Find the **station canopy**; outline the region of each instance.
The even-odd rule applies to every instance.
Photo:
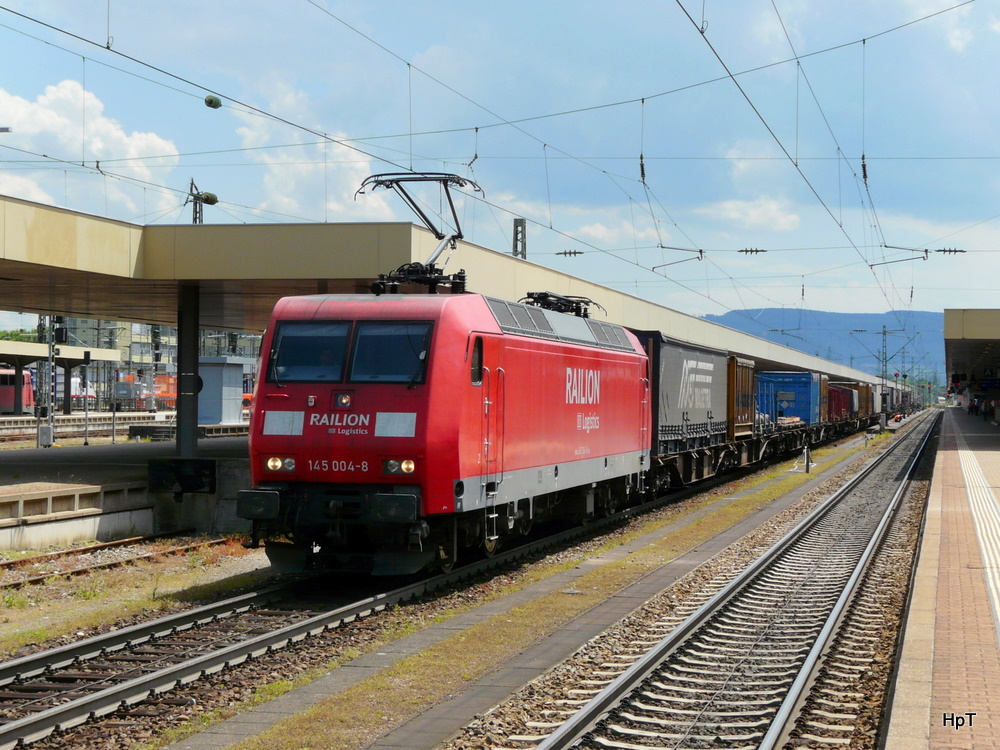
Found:
[[[946,368],[950,384],[958,384],[963,387],[969,386],[983,390],[1000,390],[1000,309],[946,309],[944,313],[944,332]]]
[[[408,222],[321,224],[155,225],[141,226],[0,196],[0,307],[8,311],[177,326],[181,287],[197,288],[200,328],[259,333],[265,329],[275,302],[283,296],[310,294],[367,294],[378,276],[410,263],[427,261],[440,243],[430,230]],[[515,301],[532,292],[591,298],[607,312],[595,311],[594,318],[647,330],[659,330],[676,339],[721,349],[755,360],[759,369],[796,369],[828,373],[833,380],[877,381],[872,375],[755,337],[517,258],[460,240],[447,255],[449,274],[463,268],[468,274],[468,290]]]

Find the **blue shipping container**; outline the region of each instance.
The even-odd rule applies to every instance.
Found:
[[[781,417],[797,417],[803,422],[810,425],[820,422],[820,377],[819,373],[766,371],[757,373],[757,411],[773,421]]]

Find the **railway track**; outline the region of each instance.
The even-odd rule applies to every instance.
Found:
[[[909,510],[909,520],[896,518],[908,477],[934,425],[925,423],[834,495],[752,565],[733,579],[709,582],[701,600],[687,603],[634,629],[617,647],[601,651],[600,660],[561,668],[555,697],[545,699],[545,684],[534,686],[525,694],[533,717],[516,721],[526,729],[502,738],[491,732],[490,747],[554,749],[559,748],[780,748],[793,737],[792,747],[844,746],[858,732],[874,737],[881,705],[865,706],[874,672],[887,672],[895,637],[895,624],[883,605],[888,596],[905,597],[905,556],[910,555],[921,510]],[[525,712],[514,702],[509,713]]]
[[[409,587],[320,613],[294,608],[282,609],[276,605],[289,593],[280,587],[249,594],[0,664],[0,705],[4,718],[0,726],[0,747],[4,750],[29,744],[58,731],[64,731],[123,708],[163,696],[171,690],[307,636],[369,614],[418,593],[418,587]]]
[[[379,612],[391,606],[478,575],[612,526],[627,518],[666,503],[660,500],[512,549],[454,571],[320,612],[281,608],[277,602],[286,595],[285,589],[275,588],[234,598],[0,664],[0,750],[26,746],[57,732],[63,732],[122,709],[149,702],[162,702],[169,691],[308,637]]]
[[[170,546],[139,554],[117,555],[113,559],[101,560],[92,559],[107,552],[184,535],[194,533],[190,529],[168,534],[134,537],[73,548],[11,560],[0,561],[0,576],[6,577],[0,581],[0,589],[15,589],[24,586],[45,584],[55,577],[70,577],[89,574],[93,572],[121,567],[174,555],[182,555],[230,542],[225,538],[206,540],[190,544]],[[32,575],[29,571],[56,561],[61,565],[70,562],[73,558],[90,559],[86,564],[68,566]]]

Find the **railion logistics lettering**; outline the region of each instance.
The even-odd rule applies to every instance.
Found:
[[[600,404],[600,370],[566,367],[566,404]]]

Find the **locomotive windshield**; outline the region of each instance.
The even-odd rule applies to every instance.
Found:
[[[349,382],[418,384],[424,380],[431,329],[431,322],[397,321],[367,321],[354,324],[354,342],[348,359],[352,323],[345,321],[284,321],[276,328],[267,374],[268,381],[280,384],[287,382],[343,382],[346,373]]]
[[[358,323],[349,379],[353,382],[377,382],[417,384],[423,382],[431,328],[430,322],[371,322]]]
[[[346,322],[284,322],[276,329],[268,371],[268,380],[272,382],[295,382],[340,381],[343,377],[350,324]]]

